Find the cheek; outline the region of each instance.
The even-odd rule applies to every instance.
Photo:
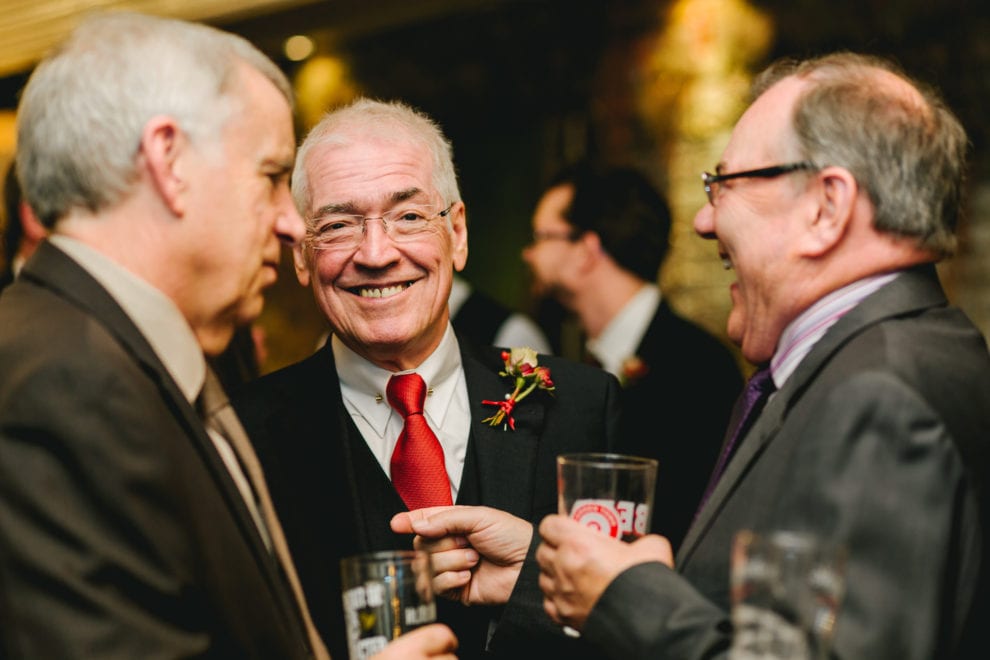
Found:
[[[314,255],[314,260],[310,270],[313,274],[314,285],[320,288],[332,288],[333,283],[340,274],[344,266],[343,262],[333,258],[328,254],[322,254],[318,253]]]

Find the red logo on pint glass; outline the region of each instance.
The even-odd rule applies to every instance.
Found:
[[[607,534],[613,538],[617,538],[620,534],[619,520],[615,512],[612,508],[593,502],[576,505],[572,511],[572,519],[585,526]]]

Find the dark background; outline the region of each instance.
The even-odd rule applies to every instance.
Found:
[[[465,274],[480,287],[509,304],[529,310],[528,277],[518,253],[529,237],[529,216],[545,179],[565,161],[588,152],[616,159],[615,144],[633,145],[655,139],[631,123],[605,121],[611,93],[632,76],[619,53],[663,28],[665,14],[675,3],[662,0],[474,0],[342,0],[314,3],[288,11],[216,25],[248,37],[293,75],[299,66],[282,55],[283,39],[298,32],[313,35],[320,47],[344,59],[361,91],[370,96],[402,99],[435,117],[451,139],[470,228],[470,257]],[[983,182],[988,174],[986,106],[990,98],[990,2],[970,0],[927,1],[919,0],[752,0],[747,4],[769,14],[774,24],[774,40],[756,68],[779,56],[806,56],[841,49],[882,54],[898,60],[909,72],[940,89],[965,124],[973,143],[972,181]],[[275,341],[292,327],[306,331],[289,342],[296,348],[276,350],[271,367],[295,358],[319,332],[310,294],[300,291],[287,268],[269,307],[280,314],[266,317]],[[0,102],[12,109],[27,74],[0,79]],[[711,13],[726,11],[736,0],[696,0]],[[668,177],[658,162],[650,173],[661,187]],[[718,266],[712,258],[712,277],[719,277]],[[721,320],[708,324],[716,332]]]

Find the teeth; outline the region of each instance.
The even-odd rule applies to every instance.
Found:
[[[732,269],[732,263],[730,258],[726,256],[721,257],[723,267],[726,271]]]
[[[394,286],[381,288],[363,288],[359,290],[360,297],[371,298],[387,298],[396,295],[405,289],[407,285],[398,285]]]

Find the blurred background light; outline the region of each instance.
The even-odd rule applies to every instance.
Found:
[[[290,61],[297,62],[304,60],[314,53],[315,47],[313,40],[309,37],[304,35],[294,35],[286,39],[284,46],[284,52],[286,56]]]

